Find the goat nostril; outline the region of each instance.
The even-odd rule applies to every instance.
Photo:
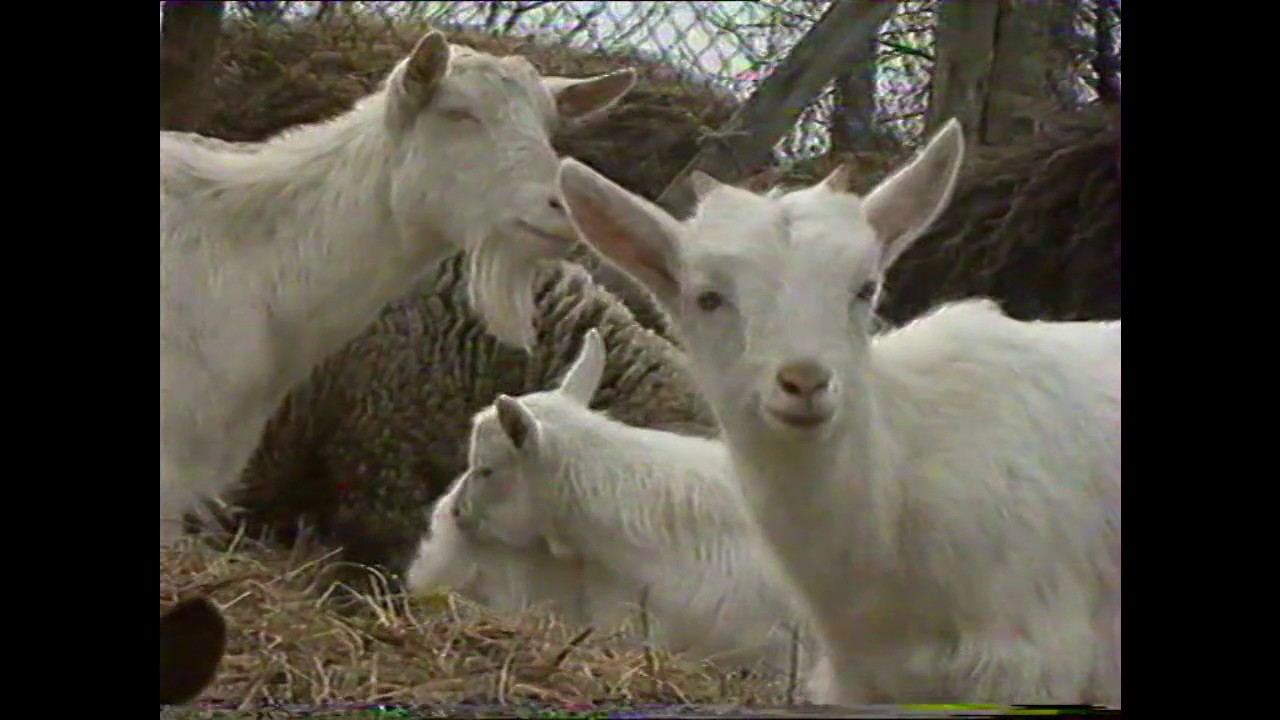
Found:
[[[549,206],[554,210],[559,212],[563,212],[564,208],[560,200],[555,197],[549,198]]]
[[[787,394],[802,397],[816,394],[827,390],[831,383],[831,375],[826,369],[815,363],[806,362],[785,366],[777,372],[776,381],[780,388]]]

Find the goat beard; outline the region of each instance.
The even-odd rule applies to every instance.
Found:
[[[536,344],[536,330],[533,323],[538,312],[532,291],[544,255],[498,233],[491,233],[474,242],[468,255],[468,271],[467,296],[472,307],[481,317],[488,332],[503,343],[528,350]]]

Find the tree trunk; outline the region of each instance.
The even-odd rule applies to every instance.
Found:
[[[1057,104],[1055,93],[1057,78],[1069,64],[1070,19],[1075,5],[1069,0],[1000,0],[990,78],[983,121],[982,138],[987,144],[1007,144],[1016,138],[1035,133],[1035,115]]]
[[[879,37],[873,36],[869,41],[870,46],[865,52],[865,57],[849,72],[838,77],[835,81],[834,106],[830,128],[833,152],[852,152],[876,149],[878,135],[874,120],[874,113],[876,105],[876,78]]]
[[[212,80],[225,6],[225,2],[179,2],[171,0],[165,3],[161,29],[160,48],[160,129],[165,130],[196,131],[208,112],[212,97]]]
[[[982,123],[996,40],[996,29],[1000,10],[998,2],[946,2],[938,4],[935,35],[936,41],[936,58],[932,81],[931,99],[926,116],[926,133],[932,133],[952,117],[959,120],[969,142],[980,142]]]

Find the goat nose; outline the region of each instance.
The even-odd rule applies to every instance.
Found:
[[[564,208],[562,203],[558,196],[551,196],[548,201],[548,203],[551,209],[557,212],[564,212]]]
[[[777,371],[776,378],[777,383],[782,390],[789,395],[800,397],[811,397],[829,388],[832,376],[830,370],[814,361],[801,361],[786,364]]]

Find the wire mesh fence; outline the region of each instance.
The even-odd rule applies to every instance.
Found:
[[[232,2],[231,12],[263,23],[314,20],[345,13],[385,19],[388,23],[426,21],[443,28],[465,28],[500,35],[526,37],[554,41],[585,52],[604,53],[626,52],[668,65],[690,80],[746,100],[829,8],[833,0],[739,0],[731,2],[700,0],[666,2],[527,0],[395,2],[386,1],[346,2]],[[799,116],[794,128],[775,147],[782,163],[827,154],[843,128],[845,135],[867,136],[895,146],[914,146],[924,132],[935,53],[934,32],[937,0],[905,0],[881,26],[874,54],[874,105],[871,128],[842,113],[838,78]],[[1113,75],[1118,83],[1120,32],[1118,0],[1079,0],[1071,3],[1076,20],[1067,37],[1057,39],[1072,60],[1058,82],[1064,103],[1084,103],[1097,96],[1100,46],[1108,48]],[[1110,12],[1110,22],[1099,21],[1099,13]],[[1109,33],[1105,43],[1099,40],[1099,31]],[[867,68],[850,68],[851,75]]]

